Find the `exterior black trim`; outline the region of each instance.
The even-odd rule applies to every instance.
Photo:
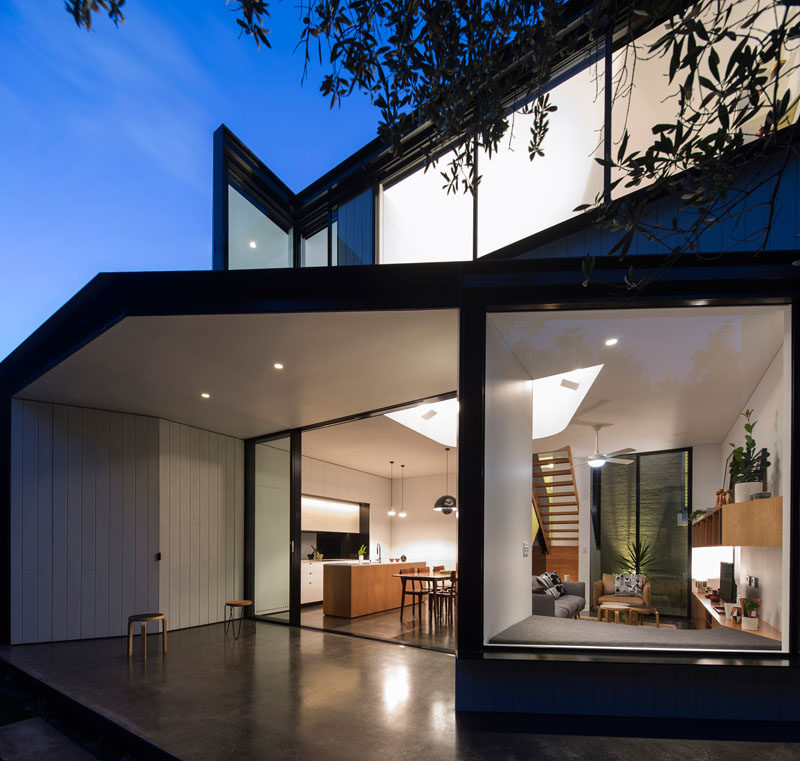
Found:
[[[290,560],[290,625],[299,626],[301,622],[300,610],[301,604],[301,507],[302,485],[302,432],[298,429],[290,432],[290,538],[291,543]]]
[[[458,495],[460,503],[458,527],[459,583],[459,601],[457,631],[457,654],[459,658],[478,657],[483,650],[484,520],[484,469],[486,312],[476,305],[462,305],[460,316],[459,394],[460,406],[458,440]]]

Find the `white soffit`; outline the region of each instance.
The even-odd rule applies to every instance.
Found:
[[[457,310],[418,310],[404,311],[132,317],[125,318],[22,390],[19,398],[150,415],[243,438],[314,424],[452,391],[457,388],[458,320]],[[273,368],[277,361],[285,366],[281,371]]]
[[[533,439],[539,439],[555,435],[563,431],[569,424],[604,365],[600,364],[590,367],[576,369],[572,371],[532,380],[533,416]]]
[[[418,405],[412,408],[386,413],[387,417],[421,434],[446,447],[455,447],[457,443],[458,423],[458,412],[459,408],[457,399],[453,398],[448,400]]]

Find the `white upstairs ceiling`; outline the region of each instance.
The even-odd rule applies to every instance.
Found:
[[[491,320],[532,379],[601,364],[605,364],[568,427],[561,434],[533,441],[533,450],[542,451],[570,444],[575,455],[586,456],[594,450],[594,432],[588,423],[608,424],[600,433],[600,451],[608,452],[628,447],[644,451],[721,442],[784,341],[784,307],[703,308],[568,312],[534,312],[492,315]],[[605,339],[618,338],[615,346],[605,346]]]

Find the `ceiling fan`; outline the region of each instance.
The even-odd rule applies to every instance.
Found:
[[[593,454],[589,456],[588,461],[589,466],[593,468],[598,468],[607,463],[629,465],[635,462],[633,459],[621,458],[617,456],[635,452],[634,448],[626,448],[606,454],[601,453],[599,449],[599,432],[601,428],[609,426],[611,424],[590,424],[595,431],[595,450]]]

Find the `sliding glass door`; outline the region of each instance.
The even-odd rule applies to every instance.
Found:
[[[292,578],[298,575],[295,534],[299,527],[294,515],[297,499],[293,499],[293,487],[295,471],[293,467],[293,435],[252,444],[252,462],[251,498],[254,504],[251,542],[252,552],[252,592],[256,616],[294,623],[294,618],[299,615],[299,597],[298,580]]]

